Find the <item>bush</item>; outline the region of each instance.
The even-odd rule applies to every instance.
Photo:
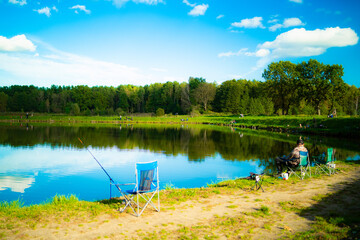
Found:
[[[316,111],[314,107],[310,105],[306,104],[302,110],[302,113],[306,115],[315,115],[316,113]]]
[[[199,111],[199,110],[194,107],[191,111],[190,116],[191,114],[191,118],[192,117],[200,116],[201,115]]]
[[[73,103],[72,105],[71,103],[70,111],[71,115],[80,115],[80,108],[78,104],[77,103]]]
[[[265,109],[260,99],[256,98],[258,99],[252,99],[250,100],[249,113],[254,116],[259,115],[261,115],[265,113]]]
[[[165,114],[165,113],[164,109],[160,108],[159,107],[156,111],[156,116],[160,117],[158,116],[164,116]]]
[[[127,113],[123,110],[121,109],[123,108],[118,108],[115,110],[115,114],[119,116],[125,116],[126,114]]]

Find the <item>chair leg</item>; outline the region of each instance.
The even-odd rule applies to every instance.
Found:
[[[141,216],[139,214],[139,206],[140,208],[139,203],[139,192],[137,195],[137,216]]]
[[[160,193],[159,189],[157,190],[158,194],[158,213],[160,210]]]
[[[134,202],[134,195],[129,196],[123,195],[125,203],[124,209],[123,207],[122,209],[120,208],[119,210],[121,213],[125,211],[127,207],[130,207],[133,211],[135,215],[136,213],[136,212],[132,205],[132,203],[136,204],[136,202]]]

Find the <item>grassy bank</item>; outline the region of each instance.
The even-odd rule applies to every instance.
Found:
[[[343,182],[341,190],[326,194],[317,194],[309,199],[294,199],[290,201],[281,201],[275,205],[260,191],[254,192],[249,189],[255,184],[252,180],[236,179],[213,184],[205,188],[187,189],[177,189],[170,186],[163,190],[160,195],[162,207],[161,212],[178,219],[181,212],[188,212],[200,207],[204,213],[213,209],[212,203],[217,199],[229,196],[243,203],[251,201],[257,206],[251,210],[235,211],[244,207],[232,201],[225,201],[225,208],[236,213],[216,214],[205,222],[189,226],[187,222],[174,224],[174,220],[155,226],[155,230],[151,231],[140,230],[135,232],[122,233],[119,239],[217,239],[222,236],[231,239],[240,238],[251,239],[256,234],[273,234],[289,239],[339,239],[355,237],[359,232],[360,214],[357,204],[360,190],[359,179],[354,182]],[[130,212],[121,214],[116,210],[122,205],[119,199],[106,200],[95,202],[80,201],[74,196],[56,196],[44,204],[23,207],[20,201],[8,203],[3,201],[0,205],[0,239],[31,239],[31,233],[50,228],[54,234],[61,233],[64,238],[74,238],[65,230],[74,227],[81,233],[92,230],[93,226],[114,222],[116,227],[127,229],[121,222],[130,222],[135,219]],[[290,190],[297,186],[304,187],[317,180],[325,180],[325,184],[331,177],[319,174],[302,181],[295,177],[291,177],[287,182],[270,176],[265,177],[263,186],[266,192],[275,197],[279,192]],[[310,228],[305,231],[295,231],[288,227],[287,219],[295,216],[308,219],[311,223]],[[345,175],[359,169],[358,163],[346,163],[337,162],[339,173]],[[154,213],[149,209],[138,221],[142,219],[151,219],[161,213]],[[102,235],[92,237],[92,239],[101,238],[114,238],[119,237],[109,232]],[[284,230],[278,232],[275,226],[278,221]],[[145,221],[145,225],[150,223]],[[141,230],[143,226],[138,226]]]
[[[61,115],[35,114],[27,119],[24,114],[8,114],[6,115],[0,115],[0,122],[18,122],[41,123],[47,123],[52,124],[56,123],[79,124],[140,124],[138,123],[147,124],[203,124],[222,125],[244,128],[258,129],[277,132],[299,133],[312,134],[318,134],[330,136],[355,137],[360,136],[360,117],[353,117],[345,116],[333,118],[328,118],[324,116],[248,116],[242,117],[231,115],[203,115],[194,117],[188,116],[165,116],[161,117],[141,116],[122,117],[114,116],[75,116]]]

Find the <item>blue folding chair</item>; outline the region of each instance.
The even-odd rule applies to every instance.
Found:
[[[335,150],[332,148],[328,148],[327,150],[327,154],[323,153],[322,155],[313,157],[314,158],[314,162],[313,162],[316,168],[316,173],[323,171],[325,173],[329,175],[335,174]]]
[[[300,164],[294,168],[288,167],[289,173],[290,171],[289,177],[293,174],[300,178],[302,180],[308,175],[310,178],[311,176],[310,161],[308,152],[300,151]],[[300,168],[300,176],[296,173],[296,169],[297,169]]]
[[[152,162],[142,163],[135,163],[135,183],[121,184],[115,184],[124,198],[125,202],[125,207],[119,210],[122,212],[128,207],[132,209],[136,216],[140,216],[149,204],[153,206],[158,213],[160,210],[159,182],[158,168],[158,164],[157,160]],[[125,186],[128,185],[134,185],[134,188],[129,190],[122,190],[120,186]],[[157,206],[151,201],[157,193],[158,195]],[[141,206],[139,201],[139,197],[145,200],[145,203]],[[136,202],[134,199],[136,195]]]

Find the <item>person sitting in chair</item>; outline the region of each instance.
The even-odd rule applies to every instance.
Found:
[[[276,163],[277,171],[278,169],[278,174],[281,174],[282,172],[283,166],[290,167],[295,167],[299,165],[300,163],[300,151],[308,152],[304,145],[304,141],[302,139],[298,139],[300,140],[297,140],[297,145],[291,152],[287,157],[278,157],[275,159]]]

